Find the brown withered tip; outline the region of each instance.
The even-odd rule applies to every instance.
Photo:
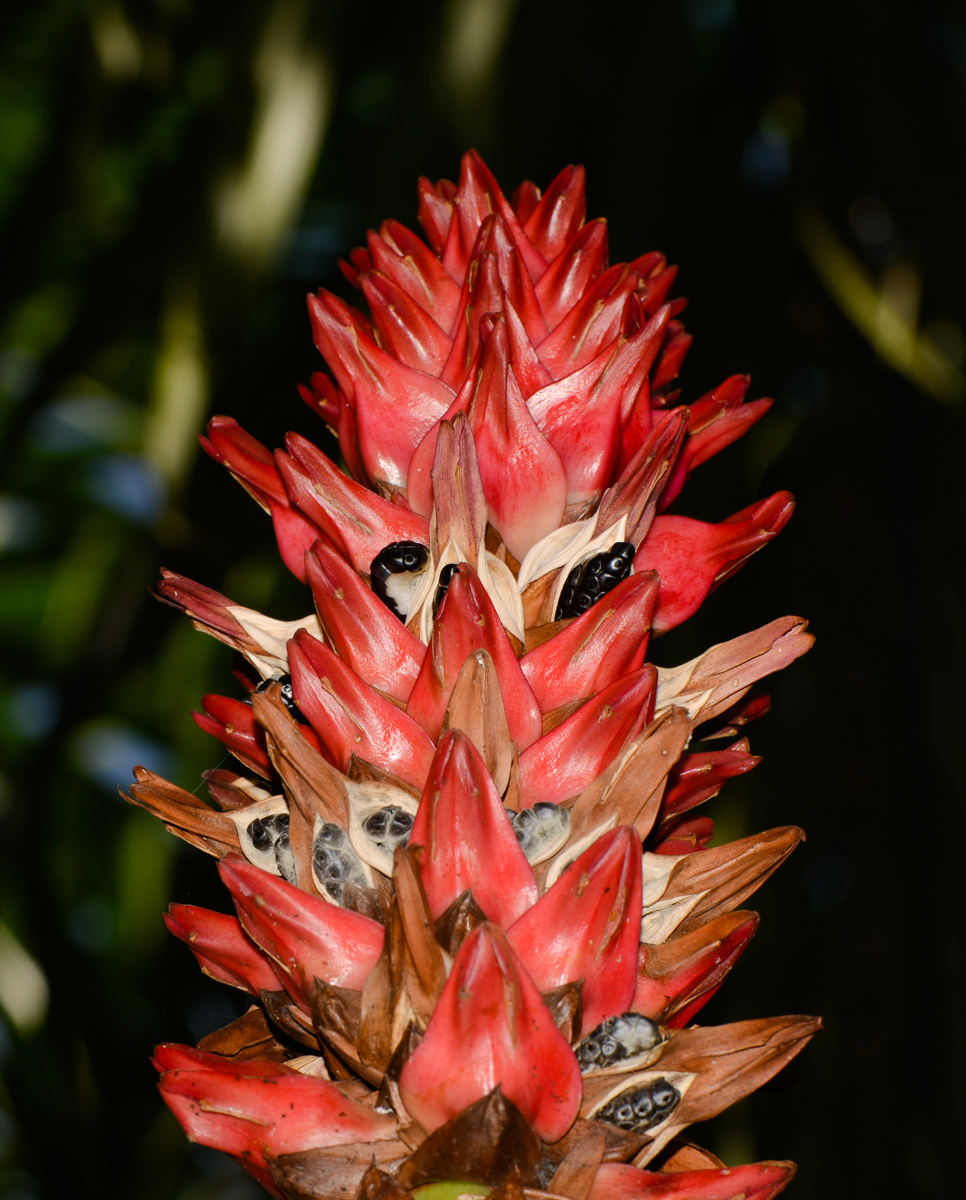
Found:
[[[267,1015],[275,1026],[295,1042],[316,1054],[320,1054],[320,1046],[309,1020],[298,1006],[292,1003],[290,996],[284,991],[270,991],[264,988],[260,990],[259,997]]]
[[[237,827],[231,818],[199,798],[142,766],[136,766],[133,771],[136,782],[130,785],[128,793],[119,788],[119,794],[126,802],[144,809],[161,820],[169,831],[198,848],[218,858],[240,848]]]
[[[408,1190],[436,1180],[458,1179],[496,1186],[516,1176],[520,1184],[539,1185],[538,1165],[542,1154],[542,1142],[513,1103],[507,1099],[498,1087],[456,1115],[427,1137],[402,1167],[397,1176],[398,1185]]]
[[[583,978],[574,982],[561,985],[542,994],[541,998],[548,1009],[557,1027],[570,1044],[576,1043],[582,1026],[583,1016],[582,994]]]
[[[273,1181],[287,1200],[349,1200],[360,1195],[367,1200],[410,1200],[409,1196],[382,1167],[392,1169],[409,1150],[401,1141],[393,1141],[317,1148],[270,1157],[268,1161]]]
[[[361,1017],[361,992],[334,985],[315,977],[312,1005],[313,1024],[318,1037],[323,1039],[326,1031],[333,1031],[354,1044],[359,1036],[359,1028]]]
[[[282,1062],[293,1056],[298,1051],[291,1051],[275,1037],[275,1029],[268,1023],[263,1009],[253,1006],[243,1015],[227,1025],[203,1037],[197,1044],[199,1049],[218,1054],[237,1062],[252,1060]]]
[[[823,1027],[821,1018],[800,1015],[746,1021],[718,1027],[691,1027],[674,1035],[660,1063],[661,1071],[696,1072],[695,1082],[682,1101],[677,1119],[687,1123],[694,1123],[709,1119],[760,1087],[785,1067]]]
[[[405,1200],[407,1193],[398,1183],[373,1163],[367,1170],[362,1179],[356,1193],[355,1200]]]
[[[486,920],[485,915],[476,903],[471,891],[467,889],[453,901],[434,923],[435,937],[443,949],[451,956],[455,956],[467,935]]]

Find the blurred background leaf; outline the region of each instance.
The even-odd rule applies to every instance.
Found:
[[[244,1001],[202,976],[159,921],[169,898],[227,908],[209,863],[116,797],[139,761],[194,791],[222,753],[189,719],[204,691],[229,689],[229,654],[148,596],[162,563],[281,618],[303,615],[306,598],[278,563],[269,526],[242,492],[195,448],[207,415],[227,411],[272,446],[289,427],[327,442],[293,387],[316,369],[303,295],[320,284],[349,295],[335,262],[387,215],[414,223],[416,175],[454,176],[462,149],[476,144],[509,191],[525,176],[544,184],[572,160],[588,165],[591,214],[608,216],[615,260],[659,247],[678,263],[695,344],[681,379],[688,400],[735,371],[754,371],[754,394],[778,397],[773,414],[690,485],[687,511],[716,521],[781,485],[797,492],[801,509],[781,539],[653,653],[666,664],[787,611],[811,617],[819,648],[777,684],[774,714],[751,734],[766,763],[712,802],[722,839],[793,820],[808,828],[809,842],[761,894],[762,933],[704,1018],[708,1023],[787,1011],[823,1012],[829,1029],[796,1064],[794,1087],[742,1103],[701,1134],[728,1160],[788,1156],[801,1162],[795,1196],[947,1197],[955,1192],[964,1108],[964,1022],[962,730],[966,203],[966,18],[961,5],[933,0],[682,0],[429,0],[421,5],[295,0],[8,0],[0,12],[0,645],[0,1065],[0,1199],[38,1200],[87,1189],[104,1200],[243,1200],[261,1193],[224,1156],[188,1145],[156,1097],[148,1054],[157,1040],[194,1040],[241,1012]]]

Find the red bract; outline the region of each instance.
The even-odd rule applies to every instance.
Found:
[[[757,915],[739,912],[726,914],[691,932],[659,946],[640,945],[638,978],[632,1006],[635,1010],[676,1028],[685,1026],[716,991],[756,931],[759,923]]]
[[[536,542],[558,527],[567,501],[567,477],[559,457],[537,426],[526,405],[516,379],[507,362],[505,323],[496,321],[484,348],[480,369],[468,411],[480,462],[480,471],[492,526],[499,532],[509,551],[520,561]]]
[[[521,666],[543,712],[550,712],[578,698],[588,697],[642,667],[647,650],[650,621],[658,595],[659,577],[655,574],[636,574],[616,586],[602,603],[593,606],[555,637],[532,650],[521,659]]]
[[[638,734],[653,717],[657,673],[652,666],[646,665],[605,688],[583,704],[568,718],[525,750],[520,759],[521,784],[525,803],[529,805],[542,801],[557,803],[577,795],[610,764],[624,745]]]
[[[343,771],[347,770],[353,755],[370,762],[382,763],[402,779],[419,787],[428,772],[434,749],[432,740],[416,722],[367,685],[327,647],[301,629],[288,648],[295,701],[316,730],[328,759]]]
[[[337,655],[366,683],[403,703],[407,700],[422,663],[425,647],[374,594],[348,562],[329,544],[318,540],[306,557],[306,573],[321,624]]]
[[[596,1175],[587,1200],[770,1200],[784,1189],[795,1174],[794,1164],[785,1162],[763,1162],[740,1167],[702,1170],[686,1170],[663,1173],[639,1170],[627,1164],[603,1162]]]
[[[228,417],[215,417],[208,424],[208,437],[200,439],[202,447],[217,461],[224,463],[243,486],[271,515],[282,558],[286,565],[301,581],[305,582],[303,560],[305,552],[319,536],[319,530],[304,513],[294,506],[287,493],[271,452]]]
[[[382,926],[369,918],[313,896],[249,863],[239,855],[230,855],[219,863],[219,873],[235,902],[242,928],[273,962],[279,975],[293,999],[305,1005],[310,1003],[315,978],[343,987],[360,988],[382,951],[384,932]]]
[[[603,836],[570,864],[552,887],[509,929],[507,937],[540,989],[544,991],[582,979],[583,1031],[588,1031],[605,1018],[627,1010],[634,995],[642,902],[640,842],[631,828],[619,828]]]
[[[312,1148],[385,1140],[395,1135],[397,1122],[349,1098],[329,1081],[302,1075],[279,1063],[250,1061],[237,1064],[229,1063],[219,1056],[188,1047],[163,1044],[155,1048],[154,1064],[161,1073],[159,1084],[161,1095],[193,1141],[225,1151],[237,1159],[276,1195],[281,1195],[272,1184],[266,1157]]]
[[[541,736],[542,724],[539,707],[490,598],[470,566],[463,562],[458,567],[447,588],[434,623],[430,642],[418,677],[409,698],[407,712],[434,738],[439,738],[446,708],[458,675],[470,654],[477,650],[486,650],[494,661],[499,676],[511,737],[522,750]]]
[[[662,497],[661,506],[665,508],[673,502],[693,470],[740,437],[768,411],[773,402],[770,398],[744,403],[744,398],[750,384],[750,377],[737,375],[729,378],[704,397],[690,405],[687,443]]]
[[[169,931],[188,945],[204,972],[218,981],[242,988],[257,996],[262,989],[273,991],[281,989],[283,985],[270,962],[244,933],[236,917],[191,905],[172,904],[163,918]]]
[[[761,761],[760,757],[750,754],[748,740],[743,738],[724,749],[683,755],[669,777],[668,786],[661,804],[661,818],[664,823],[717,795],[726,780],[748,772]]]
[[[456,958],[423,1039],[402,1070],[399,1087],[407,1109],[430,1131],[497,1087],[517,1107],[540,1137],[554,1142],[569,1129],[579,1109],[582,1092],[580,1072],[573,1051],[557,1029],[537,989],[499,928],[484,923],[466,938]]]
[[[681,516],[660,516],[655,519],[648,536],[635,557],[635,570],[656,570],[661,578],[661,589],[653,622],[654,631],[661,632],[673,628],[695,612],[711,589],[722,582],[779,532],[791,517],[795,502],[788,492],[779,492],[765,501],[742,511],[716,526]]]
[[[505,928],[538,899],[533,872],[519,846],[499,796],[478,750],[466,735],[457,730],[442,736],[412,829],[410,845],[422,847],[422,877],[434,918],[439,916],[467,888],[488,919]]]
[[[371,479],[379,478],[404,486],[409,461],[420,439],[434,421],[444,413],[452,398],[450,389],[426,373],[407,366],[379,347],[356,314],[331,293],[322,293],[317,297],[309,296],[309,309],[316,344],[329,363],[344,394],[351,397],[357,420],[357,436],[364,466]]]
[[[193,712],[192,717],[199,728],[219,739],[244,764],[260,775],[268,777],[270,770],[270,764],[265,744],[264,732],[256,721],[250,705],[232,698],[215,695],[206,695],[201,698],[205,713]]]
[[[276,457],[283,480],[293,500],[331,540],[347,554],[357,570],[368,572],[372,559],[389,542],[404,540],[426,541],[429,527],[423,519],[401,507],[385,501],[346,477],[310,441],[291,433],[286,440],[288,453],[277,452]]]

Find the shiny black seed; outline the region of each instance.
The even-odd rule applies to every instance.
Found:
[[[401,541],[387,545],[374,559],[371,566],[371,572],[378,572],[382,569],[389,573],[406,573],[421,570],[428,561],[428,548],[413,541]]]
[[[326,823],[320,827],[313,844],[313,868],[319,882],[337,903],[343,903],[346,884],[351,881],[363,885],[366,881],[359,862],[344,831],[335,823]]]
[[[379,845],[394,845],[407,842],[413,825],[413,816],[395,805],[390,805],[370,814],[363,823],[364,832]]]
[[[442,601],[446,593],[448,586],[458,570],[458,564],[448,564],[440,571],[438,583],[434,597],[433,604],[433,615],[435,616]]]
[[[314,846],[316,851],[320,845],[341,848],[346,844],[347,839],[344,830],[335,823],[326,823],[321,826],[316,836]]]
[[[267,852],[274,846],[280,836],[288,834],[289,816],[286,812],[273,815],[256,819],[250,823],[247,830],[255,849],[261,852]]]
[[[576,565],[568,574],[558,603],[555,619],[559,620],[582,615],[593,603],[608,592],[629,575],[636,550],[632,542],[617,542],[607,551],[596,555],[587,561]]]
[[[663,1039],[659,1026],[653,1021],[639,1013],[630,1012],[608,1018],[595,1028],[575,1049],[578,1062],[584,1071],[608,1066],[649,1051],[660,1045]]]
[[[268,829],[264,820],[255,820],[248,827],[248,833],[256,850],[263,852],[268,850],[274,843],[274,838]]]
[[[537,853],[543,843],[556,836],[569,826],[569,813],[559,805],[549,802],[537,802],[531,807],[509,814],[513,828],[519,844],[528,858]]]
[[[316,871],[323,883],[327,886],[334,884],[344,883],[348,870],[348,863],[344,857],[335,855],[329,852],[325,852],[320,855],[316,854],[315,859]]]
[[[677,1106],[681,1098],[680,1092],[668,1080],[660,1079],[653,1083],[622,1092],[593,1115],[596,1120],[605,1121],[631,1132],[644,1132],[663,1122]]]
[[[370,576],[373,591],[386,606],[402,620],[406,621],[409,615],[408,611],[402,611],[397,601],[399,597],[398,588],[393,588],[392,583],[393,577],[409,576],[422,572],[426,567],[429,557],[428,548],[418,543],[410,541],[402,541],[389,544],[375,556],[370,565]]]

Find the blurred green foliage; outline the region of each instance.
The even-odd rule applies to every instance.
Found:
[[[780,485],[797,491],[802,509],[786,534],[654,654],[666,664],[789,610],[813,617],[820,648],[777,685],[775,713],[751,734],[765,766],[729,786],[712,807],[722,838],[793,820],[807,827],[811,841],[762,893],[763,931],[706,1018],[709,1022],[797,1009],[825,1013],[830,1029],[797,1064],[797,1089],[745,1102],[705,1134],[726,1158],[793,1157],[802,1163],[797,1196],[947,1197],[956,1186],[966,1061],[959,743],[964,518],[962,409],[917,391],[847,308],[839,277],[818,278],[799,218],[804,207],[822,214],[841,251],[832,272],[865,272],[889,314],[930,339],[954,371],[963,366],[966,278],[963,178],[952,170],[966,143],[966,24],[961,7],[938,0],[692,0],[673,6],[630,0],[438,0],[416,5],[321,0],[9,0],[0,13],[0,739],[0,1199],[32,1200],[78,1190],[141,1200],[237,1200],[260,1193],[222,1156],[188,1145],[154,1094],[149,1052],[157,1040],[194,1040],[241,1011],[242,999],[199,975],[184,948],[167,940],[159,915],[170,898],[227,908],[208,862],[116,796],[139,761],[192,790],[223,754],[189,719],[204,692],[233,690],[227,652],[152,601],[148,591],[162,563],[280,618],[303,615],[307,600],[278,564],[269,527],[245,495],[194,447],[207,414],[227,411],[272,446],[289,427],[326,442],[293,386],[316,369],[303,293],[322,284],[348,293],[335,261],[386,215],[413,222],[416,175],[455,175],[460,151],[475,143],[509,189],[525,176],[544,184],[568,161],[587,163],[592,215],[608,215],[615,260],[658,246],[679,263],[695,345],[682,378],[687,399],[736,370],[755,370],[754,393],[778,396],[775,412],[689,488],[687,511],[715,521]]]

